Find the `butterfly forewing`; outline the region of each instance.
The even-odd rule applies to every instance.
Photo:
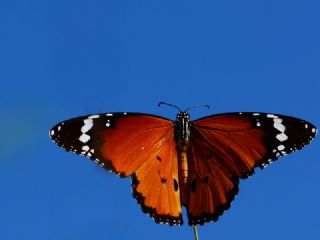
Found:
[[[231,203],[238,191],[238,178],[246,178],[254,173],[254,168],[258,166],[262,168],[268,164],[282,156],[294,151],[300,149],[307,144],[315,137],[317,130],[311,123],[300,119],[281,115],[264,113],[228,113],[224,114],[214,115],[197,120],[192,123],[191,130],[191,141],[188,156],[190,168],[190,184],[189,201],[187,205],[187,210],[189,218],[189,224],[200,224],[212,220],[217,220],[219,215],[225,210],[229,208]]]
[[[162,118],[156,116],[136,113],[104,113],[106,114],[90,115],[71,119],[60,123],[53,127],[50,132],[50,136],[54,142],[68,151],[74,152],[78,154],[84,155],[97,162],[102,166],[111,171],[121,176],[125,177],[130,175],[140,167],[147,157],[153,153],[158,148],[157,144],[162,137],[173,125],[172,121]]]
[[[317,130],[314,125],[304,120],[299,119],[278,114],[262,113],[229,113],[214,115],[200,119],[194,122],[193,129],[198,132],[215,148],[224,156],[226,165],[228,161],[230,166],[234,167],[238,164],[245,164],[237,167],[241,169],[239,177],[245,178],[252,173],[253,168],[257,166],[262,167],[275,160],[279,157],[300,149],[310,142],[315,137]],[[238,160],[231,161],[232,156]]]

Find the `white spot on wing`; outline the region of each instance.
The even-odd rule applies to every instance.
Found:
[[[93,120],[89,118],[84,120],[84,124],[81,128],[82,135],[79,138],[80,141],[84,143],[88,142],[90,140],[90,136],[87,134],[86,134],[93,126]]]
[[[107,113],[106,116],[113,116],[113,114],[111,113]]]
[[[281,142],[285,141],[289,138],[288,137],[286,134],[282,133],[278,134],[277,133],[276,138]]]
[[[54,134],[54,130],[51,130],[50,135],[53,136]]]
[[[261,114],[259,113],[253,113],[254,116],[259,116]]]
[[[110,127],[110,123],[108,121],[106,124],[107,127]]]
[[[85,119],[84,122],[84,124],[81,129],[81,132],[84,133],[88,132],[92,127],[93,125],[93,120],[91,119]]]
[[[80,141],[84,143],[88,142],[90,140],[90,136],[86,134],[82,134],[79,138]]]
[[[285,149],[285,146],[284,145],[280,145],[276,148],[280,151],[281,151]]]
[[[314,128],[312,128],[312,133],[316,133],[316,129]]]
[[[280,118],[275,118],[273,119],[274,121],[274,127],[281,132],[284,133],[285,129],[286,129],[284,125],[282,123],[283,120]]]

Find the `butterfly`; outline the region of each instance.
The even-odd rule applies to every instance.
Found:
[[[122,177],[127,177],[131,176],[133,196],[141,206],[142,210],[159,223],[166,223],[170,225],[183,225],[182,207],[186,208],[189,225],[201,225],[212,220],[216,222],[221,214],[228,209],[238,192],[239,179],[245,179],[252,175],[256,167],[263,168],[280,157],[300,149],[310,142],[315,136],[317,132],[316,127],[307,121],[296,118],[278,114],[254,112],[223,113],[204,117],[197,120],[191,121],[189,112],[190,108],[184,111],[172,104],[160,102],[159,105],[164,104],[175,107],[179,110],[175,121],[155,115],[140,113],[118,112],[88,115],[70,119],[59,123],[52,128],[49,133],[52,140],[64,149],[87,157],[94,161],[104,168]]]

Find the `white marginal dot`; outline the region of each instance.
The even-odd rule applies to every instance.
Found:
[[[108,121],[106,124],[107,127],[110,127],[110,123]]]
[[[276,148],[280,151],[281,151],[285,149],[285,146],[284,145],[280,145]]]
[[[270,118],[277,118],[277,116],[273,114],[267,114],[267,117]]]
[[[127,112],[124,112],[123,115],[127,115]]]
[[[54,130],[51,130],[50,134],[51,136],[54,135]]]
[[[88,145],[84,145],[82,148],[82,150],[87,151],[90,149]]]
[[[253,113],[254,116],[259,116],[261,114],[259,113]]]
[[[312,128],[312,133],[315,133],[316,131],[316,129],[314,128]]]
[[[106,116],[113,116],[113,114],[109,113],[107,113]]]
[[[91,119],[98,118],[101,116],[99,115],[92,115],[87,118]]]
[[[59,125],[58,127],[58,131],[60,131],[61,130],[61,126]]]

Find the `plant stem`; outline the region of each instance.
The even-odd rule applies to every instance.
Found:
[[[194,235],[196,240],[199,240],[197,229],[196,225],[193,225]]]

